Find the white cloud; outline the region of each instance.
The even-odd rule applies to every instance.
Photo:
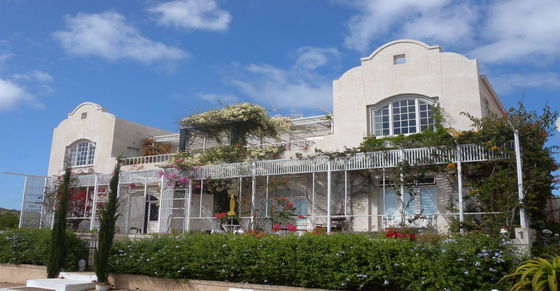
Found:
[[[156,21],[161,25],[168,26],[172,26],[184,29],[194,29],[220,31],[227,30],[232,17],[230,13],[222,9],[219,9],[217,3],[213,0],[176,0],[158,4],[148,9],[154,16]]]
[[[10,80],[0,78],[0,111],[6,111],[12,109],[20,103],[27,103],[32,107],[38,109],[43,108],[44,104],[36,99],[34,95],[28,92],[26,88]]]
[[[511,92],[517,89],[530,88],[537,88],[560,89],[560,74],[555,72],[533,72],[535,73],[517,74],[505,74],[493,76],[491,80],[494,85],[495,89],[499,92],[504,93]]]
[[[487,19],[489,19],[484,28],[484,36],[488,43],[475,49],[470,53],[483,62],[538,62],[539,57],[556,57],[560,55],[560,18],[558,14],[560,10],[560,0],[536,0],[532,1],[520,0],[508,0],[506,1],[497,1],[490,6]]]
[[[413,38],[428,41],[437,41],[445,44],[472,38],[472,23],[476,22],[477,16],[473,8],[465,3],[457,5],[450,0],[362,0],[351,4],[360,12],[351,18],[347,24],[348,32],[344,40],[347,47],[361,52],[365,52],[373,49],[371,45],[378,38],[393,36]]]
[[[328,48],[320,48],[306,47],[298,50],[296,63],[288,69],[284,69],[265,64],[250,64],[244,67],[242,73],[243,77],[234,79],[230,82],[244,94],[260,103],[274,106],[280,108],[285,108],[294,109],[305,108],[332,107],[332,92],[331,79],[319,74],[316,70],[324,66],[337,57],[339,54],[336,49]]]
[[[542,62],[541,58],[549,59],[560,56],[560,18],[557,13],[560,9],[560,0],[494,0],[481,2],[452,0],[359,0],[350,4],[359,12],[347,22],[347,31],[344,40],[347,47],[364,53],[374,49],[373,45],[377,39],[387,39],[410,38],[460,48],[485,63],[515,62],[535,63]]]
[[[229,94],[204,93],[198,93],[197,95],[200,99],[215,103],[226,104],[235,104],[240,102],[239,98],[233,95]]]
[[[48,83],[54,81],[54,78],[49,74],[43,71],[37,70],[35,70],[31,72],[26,74],[16,74],[12,75],[12,78],[17,80],[30,81],[34,80],[40,82],[44,83]]]
[[[55,32],[54,37],[59,40],[66,51],[71,54],[78,56],[98,56],[109,60],[126,59],[131,59],[146,63],[150,63],[158,61],[176,61],[187,57],[187,53],[180,49],[168,46],[162,43],[153,41],[143,36],[132,26],[126,23],[126,19],[120,14],[112,11],[108,11],[100,14],[89,14],[79,13],[74,17],[66,16],[66,22],[67,30]]]

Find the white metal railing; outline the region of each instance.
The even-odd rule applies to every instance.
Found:
[[[123,165],[129,165],[148,164],[159,163],[163,163],[170,160],[176,153],[171,153],[169,154],[154,155],[148,156],[130,157],[121,159],[122,166]]]
[[[396,167],[400,161],[406,161],[413,165],[447,164],[457,162],[457,147],[430,147],[428,148],[420,148],[363,153],[333,158],[330,162],[332,171],[354,170],[384,168]],[[329,158],[321,156],[309,159],[286,159],[254,161],[257,176],[272,175],[280,175],[319,172],[326,172]],[[193,170],[189,176],[196,179],[217,178],[231,178],[252,176],[253,163],[248,162],[212,165],[199,167]],[[485,146],[473,144],[458,145],[461,151],[461,161],[465,163],[504,159],[508,157],[506,153],[489,149]]]
[[[247,177],[252,175],[254,165],[256,176],[296,174],[301,173],[326,172],[330,160],[332,171],[357,170],[370,169],[389,168],[397,166],[401,160],[414,165],[444,164],[457,162],[457,147],[430,147],[426,148],[419,148],[360,153],[329,159],[326,155],[307,159],[288,159],[266,160],[251,162],[232,163],[203,166],[194,168],[189,175],[191,178],[198,179],[212,178],[217,179]],[[461,161],[465,163],[504,159],[510,157],[506,153],[490,149],[485,146],[474,144],[459,145],[461,153]],[[153,162],[163,163],[171,158],[173,154],[129,158],[123,159],[123,165],[130,165]],[[123,182],[140,180],[131,175],[147,177],[151,179],[157,178],[159,170],[149,171],[129,171],[123,173]],[[81,176],[81,179],[87,180],[86,176]],[[111,177],[98,176],[107,179]]]
[[[290,151],[291,150],[304,150],[308,149],[319,141],[315,140],[297,140],[295,141],[279,142],[273,143],[251,144],[245,147],[248,148],[261,148],[277,146],[279,147],[283,146],[286,150]]]

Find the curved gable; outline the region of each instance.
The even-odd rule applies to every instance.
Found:
[[[361,58],[361,62],[367,61],[372,59],[378,54],[385,49],[391,46],[393,46],[399,44],[410,44],[418,46],[423,48],[427,50],[437,50],[441,52],[439,45],[430,46],[420,41],[408,39],[400,39],[402,40],[397,40],[387,43],[383,45],[378,48],[368,56],[366,57]]]
[[[76,107],[73,111],[68,114],[68,116],[72,116],[82,108],[83,108],[86,110],[90,109],[90,108],[95,111],[107,112],[106,111],[106,109],[99,105],[91,102],[84,102]]]

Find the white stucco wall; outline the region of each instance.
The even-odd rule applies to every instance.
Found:
[[[156,135],[171,134],[171,132],[155,128],[116,118],[113,114],[107,112],[104,108],[97,104],[86,102],[78,106],[54,129],[48,173],[48,175],[59,175],[64,169],[64,162],[66,155],[67,149],[76,142],[82,140],[87,140],[93,142],[96,146],[94,160],[94,164],[89,166],[74,167],[73,171],[79,173],[111,173],[115,165],[117,157],[122,154],[126,154],[128,147],[134,147],[139,149],[141,156],[142,152],[142,140],[149,136]]]
[[[369,116],[368,107],[381,103],[389,98],[404,94],[419,94],[436,101],[446,114],[447,125],[457,129],[470,129],[471,121],[460,113],[467,112],[476,117],[482,117],[480,78],[476,60],[470,59],[455,53],[441,52],[439,46],[429,46],[421,42],[412,40],[397,40],[381,46],[369,56],[361,59],[361,65],[353,68],[344,73],[339,79],[333,82],[333,99],[334,135],[327,137],[315,147],[327,150],[342,150],[346,147],[357,147],[369,132]],[[406,62],[403,64],[394,64],[394,56],[405,54]]]
[[[67,148],[79,140],[88,140],[96,144],[94,163],[93,167],[88,166],[76,168],[76,171],[92,168],[95,172],[106,173],[111,173],[115,160],[111,155],[114,132],[116,119],[114,115],[107,112],[99,105],[88,102],[81,104],[68,115],[67,119],[60,122],[53,132],[53,136],[49,166],[48,175],[59,175],[64,169],[64,162]],[[82,120],[82,113],[86,113],[87,117]]]

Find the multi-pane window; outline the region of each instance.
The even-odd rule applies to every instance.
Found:
[[[70,166],[77,166],[92,165],[94,162],[95,148],[95,144],[87,141],[83,141],[74,145],[70,148],[69,157]]]
[[[388,135],[390,134],[389,105],[387,105],[374,111],[374,121],[376,125],[375,128],[375,135],[377,136],[381,136]]]
[[[404,197],[400,196],[395,188],[395,186],[391,181],[387,180],[386,181],[383,199],[384,214],[391,216],[400,216],[403,206],[405,210],[405,215],[412,216],[417,214],[426,215],[432,215],[437,213],[437,187],[435,186],[436,182],[434,177],[427,177],[422,179],[418,179],[416,187],[404,189]],[[383,187],[383,183],[381,180],[379,187]]]
[[[417,214],[426,215],[431,215],[437,213],[437,188],[434,186],[422,186],[415,190],[416,194],[414,198],[411,189],[405,190],[404,201],[400,200],[402,199],[394,188],[390,187],[385,189],[384,204],[384,215],[400,215],[402,207],[405,206],[405,215],[409,216]]]
[[[434,120],[432,111],[433,103],[414,96],[407,98],[402,98],[372,109],[371,108],[372,131],[375,136],[384,136],[404,134],[411,134],[420,132],[427,129],[432,129],[434,125]]]

